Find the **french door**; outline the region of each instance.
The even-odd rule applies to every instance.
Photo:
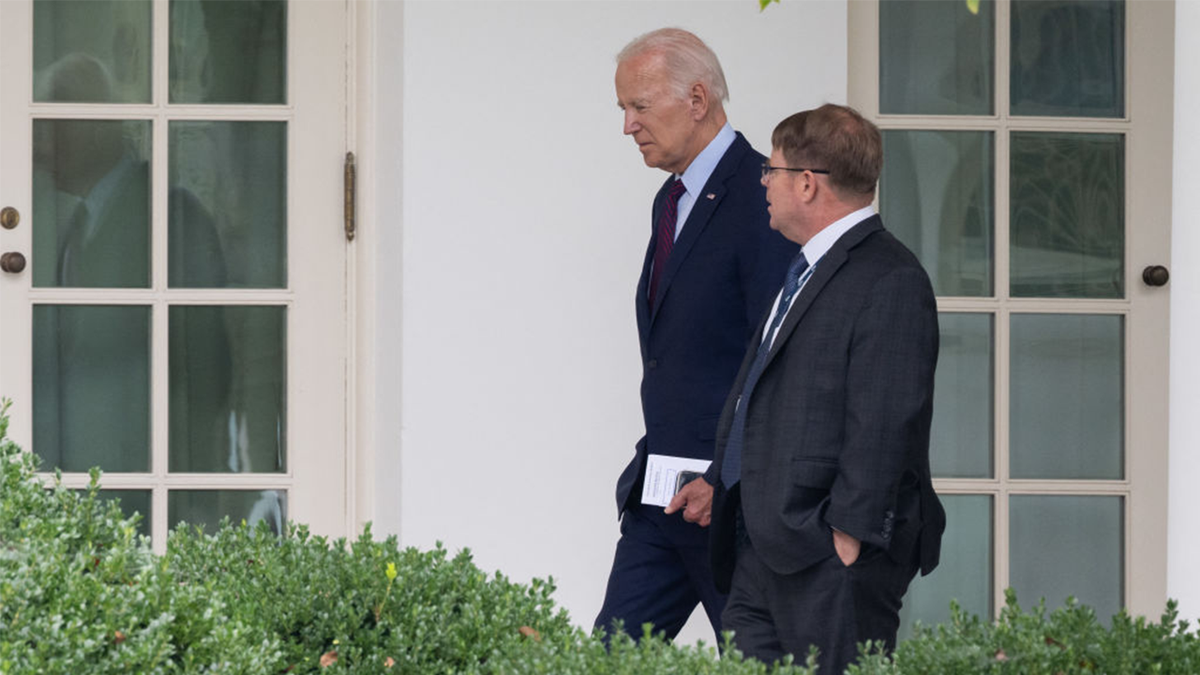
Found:
[[[145,516],[145,528],[161,551],[169,528],[180,522],[213,525],[221,518],[268,522],[277,530],[289,519],[309,524],[318,533],[343,534],[346,528],[345,300],[346,246],[342,230],[342,158],[345,152],[345,2],[195,0],[37,0],[0,3],[0,92],[0,204],[7,213],[0,244],[6,262],[0,280],[0,395],[14,399],[12,437],[41,458],[44,471],[61,470],[68,486],[84,487],[91,466],[103,469],[102,488]]]
[[[1173,4],[1169,2],[1096,1],[889,0],[850,3],[850,100],[883,129],[885,162],[878,201],[886,225],[916,252],[932,277],[939,300],[942,343],[935,393],[932,469],[949,517],[941,568],[912,584],[904,620],[944,621],[951,597],[972,613],[991,615],[1003,602],[1003,589],[1013,587],[1023,605],[1059,605],[1070,595],[1093,607],[1104,621],[1122,607],[1156,617],[1165,604],[1166,530],[1168,272],[1171,169]]]

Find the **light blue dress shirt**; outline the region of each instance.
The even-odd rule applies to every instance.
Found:
[[[675,232],[675,240],[677,241],[695,202],[717,165],[736,138],[736,134],[729,123],[726,123],[712,140],[691,163],[681,176],[675,176],[683,181],[686,192],[680,197],[677,207],[677,216]]]

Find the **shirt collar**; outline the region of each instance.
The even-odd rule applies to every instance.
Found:
[[[736,133],[727,121],[716,135],[691,163],[681,176],[676,176],[681,179],[689,195],[695,196],[701,192],[719,162],[736,138]]]
[[[810,239],[802,248],[804,254],[810,265],[814,264],[848,231],[853,227],[876,213],[875,205],[869,205],[843,217],[824,228]]]

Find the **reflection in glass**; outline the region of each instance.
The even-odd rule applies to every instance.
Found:
[[[151,102],[151,50],[150,46],[152,3],[148,0],[35,0],[33,17],[34,101],[39,102],[139,103]]]
[[[1011,318],[1010,416],[1011,476],[1017,479],[1123,479],[1124,411],[1124,317],[1117,315],[1014,314]]]
[[[168,280],[171,288],[284,288],[287,284],[287,125],[283,122],[174,121],[169,123]]]
[[[287,521],[287,493],[283,490],[175,490],[168,493],[168,522],[173,528],[182,523],[192,526],[203,526],[208,534],[216,532],[221,519],[227,517],[236,525],[244,519],[248,525],[255,526],[261,521],[267,522],[273,532],[281,534]]]
[[[150,308],[146,306],[62,305],[33,305],[33,450],[43,461],[43,469],[59,468],[64,471],[82,472],[96,466],[107,472],[148,472],[150,457]]]
[[[900,613],[901,622],[899,640],[911,636],[914,622],[918,621],[927,626],[948,621],[951,600],[956,600],[965,612],[989,618],[992,612],[993,585],[993,516],[992,497],[985,495],[940,495],[947,514],[947,525],[942,541],[939,566],[933,576],[913,578]]]
[[[235,104],[286,104],[286,71],[287,37],[286,1],[282,0],[170,0],[170,84],[170,103]]]
[[[994,29],[994,2],[982,0],[972,7],[972,3],[940,0],[889,0],[879,3],[880,49],[880,113],[885,114],[987,115],[993,112]]]
[[[62,119],[38,119],[33,121],[33,210],[33,286],[37,287],[78,287],[147,288],[150,284],[150,173],[148,160],[151,132],[150,121]]]
[[[1124,116],[1124,95],[1125,3],[1121,0],[1014,0],[1011,7],[1011,114],[1016,115],[1120,118]]]
[[[1010,499],[1010,582],[1023,606],[1030,607],[1045,597],[1048,609],[1060,606],[1069,595],[1091,607],[1104,623],[1124,606],[1124,516],[1124,499],[1118,496],[1013,495]]]
[[[176,306],[169,309],[170,433],[169,470],[173,472],[261,473],[286,471],[286,311],[284,307],[242,306]]]
[[[888,228],[916,254],[927,271],[939,296],[991,296],[992,290],[994,188],[993,183],[993,133],[978,131],[929,131],[885,130],[883,134],[884,159],[879,198],[881,214]]]
[[[1022,132],[1011,135],[1011,295],[1021,297],[1122,298],[1124,293],[1124,137],[1120,134],[1095,134]]]
[[[941,338],[935,384],[934,416],[931,433],[930,454],[931,469],[934,477],[991,478],[993,474],[992,450],[993,446],[993,320],[991,314],[960,313],[939,313]]]

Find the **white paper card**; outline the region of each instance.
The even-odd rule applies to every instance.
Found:
[[[648,454],[642,498],[642,504],[666,507],[678,490],[677,482],[681,471],[691,471],[703,474],[707,470],[712,461],[655,454]]]

